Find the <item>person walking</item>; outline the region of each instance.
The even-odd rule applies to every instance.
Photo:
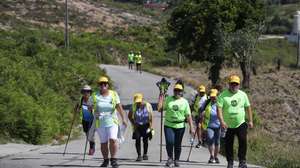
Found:
[[[152,138],[152,134],[153,128],[152,129],[153,121],[153,112],[151,104],[147,102],[143,99],[143,95],[140,93],[138,93],[134,95],[134,102],[131,109],[128,114],[128,117],[133,127],[133,137],[136,141],[135,145],[138,156],[136,160],[137,161],[148,160],[148,154],[147,156],[148,150],[148,140]],[[141,154],[141,138],[143,138],[143,157]]]
[[[238,150],[239,168],[247,168],[246,160],[247,144],[247,128],[253,128],[252,112],[251,110],[250,103],[248,97],[246,93],[240,90],[240,80],[239,76],[235,75],[231,75],[229,78],[229,89],[224,90],[218,97],[217,101],[218,113],[218,117],[221,124],[222,129],[227,129],[225,136],[225,148],[226,158],[228,163],[227,168],[233,168],[233,148],[235,134],[238,138],[238,144],[239,142]],[[248,125],[245,120],[245,119],[246,111],[248,115]]]
[[[135,58],[136,60],[136,71],[140,71],[138,72],[142,73],[142,68],[141,70],[142,62],[142,56],[140,51],[139,51],[136,56]]]
[[[82,97],[80,99],[80,103],[79,107],[81,110],[82,115],[81,115],[83,131],[84,131],[87,137],[91,137],[91,136],[88,135],[93,122],[93,118],[94,118],[92,111],[89,110],[88,105],[88,101],[91,95],[92,91],[91,87],[88,85],[84,85],[84,86],[81,90]],[[86,138],[89,139],[89,144],[90,146],[88,155],[93,155],[95,151],[95,145],[94,136],[92,136],[92,138]]]
[[[206,89],[204,85],[199,85],[197,92],[197,93],[192,100],[191,106],[192,112],[192,116],[194,123],[194,124],[196,128],[196,133],[198,140],[198,145],[197,143],[196,148],[200,148],[203,143],[202,138],[202,128],[201,124],[202,120],[202,116],[200,115],[199,114],[199,108],[204,104],[207,99],[206,90],[204,89]]]
[[[216,89],[211,89],[210,92],[210,96],[208,100],[202,106],[200,111],[202,112],[201,114],[203,117],[203,125],[202,123],[203,130],[206,130],[207,134],[207,140],[208,148],[210,155],[210,157],[208,163],[220,163],[219,159],[218,158],[218,154],[220,150],[220,134],[221,130],[220,127],[220,123],[217,114],[217,98],[218,90]]]
[[[133,69],[134,59],[134,54],[132,50],[128,55],[128,68],[132,70]]]
[[[94,117],[96,130],[99,136],[101,145],[101,150],[104,160],[100,167],[107,167],[109,164],[109,151],[111,156],[110,160],[112,168],[116,168],[119,166],[117,162],[116,155],[118,147],[118,136],[118,118],[116,112],[118,112],[122,120],[122,124],[127,127],[127,123],[125,119],[125,114],[121,105],[119,96],[118,96],[117,92],[109,89],[109,81],[107,77],[101,76],[97,81],[99,88],[99,92],[93,93],[89,100],[89,108],[94,111],[95,119]]]
[[[180,159],[182,139],[184,134],[185,128],[185,121],[187,121],[189,125],[189,131],[192,136],[194,131],[189,104],[186,99],[182,97],[183,93],[183,86],[180,84],[175,84],[173,92],[173,96],[167,96],[163,103],[163,96],[159,96],[158,107],[158,111],[162,113],[162,108],[165,112],[164,127],[166,147],[168,158],[167,163],[166,161],[166,166],[172,166],[173,162],[173,150],[175,154],[174,165],[175,167],[179,167],[179,159]]]

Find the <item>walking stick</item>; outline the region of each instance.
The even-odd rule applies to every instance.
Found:
[[[64,157],[67,147],[70,137],[73,125],[76,118],[76,114],[77,114],[79,106],[78,108],[78,103],[74,109],[74,112],[72,121],[70,129],[67,140],[64,150],[63,155]]]
[[[161,116],[160,127],[161,125],[160,130],[160,163],[162,160],[162,137],[163,123],[163,108],[162,106],[161,112]],[[163,96],[162,98],[164,102],[164,96],[164,95],[159,95],[162,96]]]
[[[170,82],[169,82],[164,78],[162,78],[161,81],[157,82],[156,85],[158,86],[160,93],[159,98],[162,98],[162,102],[163,102],[165,97],[168,90],[168,88],[170,84]],[[161,113],[160,134],[160,163],[162,160],[162,139],[163,123],[163,105],[162,103]]]
[[[193,136],[193,140],[192,140],[189,152],[187,160],[188,163],[189,161],[189,160],[193,146],[195,140],[196,134],[199,128],[197,127]]]
[[[86,139],[84,151],[83,162],[85,161],[86,151],[88,140],[88,135],[89,133],[86,134]]]

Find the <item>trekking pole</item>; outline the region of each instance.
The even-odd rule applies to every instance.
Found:
[[[192,140],[189,152],[187,160],[188,163],[189,161],[189,160],[192,150],[193,146],[196,136],[196,134],[199,128],[197,127],[193,136],[193,140]]]
[[[162,78],[161,81],[157,82],[156,84],[158,87],[160,92],[159,99],[162,95],[162,101],[163,102],[166,95],[168,88],[170,84],[170,82],[169,82],[164,78]],[[161,113],[160,132],[160,163],[162,160],[162,140],[163,124],[163,103],[162,104]]]
[[[162,160],[162,137],[163,123],[163,108],[162,106],[161,112],[161,116],[160,127],[161,125],[160,132],[160,163]],[[164,102],[164,95],[162,95],[163,97],[162,98]]]
[[[78,108],[78,103],[74,109],[74,112],[72,121],[70,129],[67,140],[64,150],[63,155],[64,157],[67,147],[70,137],[73,125],[76,118],[76,116],[79,106]]]
[[[85,161],[86,151],[88,140],[88,135],[89,133],[86,134],[86,139],[84,151],[83,162]]]

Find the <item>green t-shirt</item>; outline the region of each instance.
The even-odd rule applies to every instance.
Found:
[[[188,101],[184,98],[175,99],[173,96],[167,96],[164,102],[164,106],[165,116],[164,125],[168,127],[175,128],[184,128],[185,126],[185,120],[188,115],[191,115],[191,112]]]
[[[128,54],[128,61],[130,62],[134,62],[134,54],[130,54],[132,53]]]
[[[217,99],[217,106],[223,110],[223,117],[225,122],[228,126],[230,128],[236,128],[240,126],[241,124],[245,122],[245,107],[249,107],[250,105],[250,103],[246,93],[240,90],[236,93],[233,93],[231,92],[227,89],[220,94]]]

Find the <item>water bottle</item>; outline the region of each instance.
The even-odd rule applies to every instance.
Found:
[[[227,129],[222,128],[221,131],[221,137],[224,138],[225,138],[227,130]]]
[[[125,139],[124,135],[126,130],[127,126],[126,126],[122,124],[123,125],[119,126],[118,136],[118,140],[120,144],[124,143]]]
[[[192,146],[194,143],[194,138],[192,134],[190,134],[189,142]]]

